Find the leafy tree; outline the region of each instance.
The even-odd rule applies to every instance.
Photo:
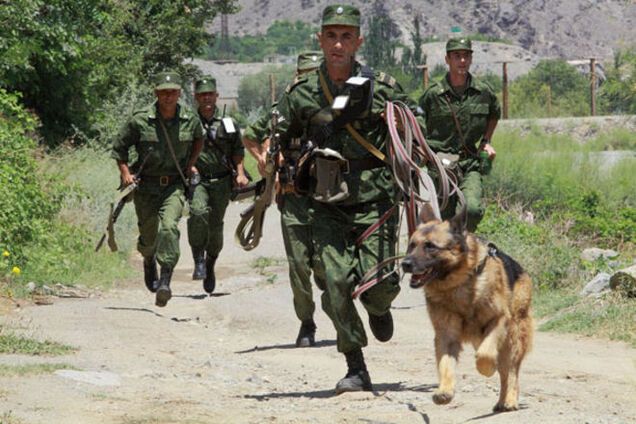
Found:
[[[395,52],[398,44],[397,40],[400,34],[399,29],[389,15],[384,2],[380,0],[375,0],[369,22],[367,34],[365,36],[365,41],[362,46],[361,52],[369,66],[380,69],[386,69],[395,65]]]
[[[514,81],[510,86],[510,105],[511,115],[516,117],[580,116],[584,116],[589,113],[589,92],[587,79],[572,66],[562,60],[543,60],[527,74]]]
[[[238,91],[238,104],[241,111],[246,114],[258,109],[268,110],[271,106],[270,79],[270,75],[274,74],[276,96],[279,97],[289,83],[293,80],[294,66],[269,66],[260,72],[243,78],[240,83]]]
[[[606,70],[606,79],[600,87],[598,95],[599,102],[602,110],[607,113],[627,113],[632,114],[636,113],[636,46],[621,50],[615,53],[613,65]]]
[[[217,6],[205,0],[13,0],[3,3],[0,9],[0,55],[3,59],[0,69],[0,85],[10,91],[22,92],[24,104],[38,113],[43,125],[43,133],[49,145],[56,145],[64,138],[79,133],[90,133],[98,109],[103,101],[115,95],[131,79],[139,76],[143,78],[161,68],[180,66],[185,58],[194,56],[211,38],[204,30],[204,24],[214,18]],[[224,0],[219,3],[226,8],[235,1]]]

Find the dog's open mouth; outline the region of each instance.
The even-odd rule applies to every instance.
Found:
[[[423,272],[416,274],[412,274],[410,282],[410,287],[414,289],[419,288],[423,286],[437,277],[437,272],[430,268]]]

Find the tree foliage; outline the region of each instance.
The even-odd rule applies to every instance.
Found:
[[[260,72],[243,78],[240,83],[238,91],[238,104],[241,111],[246,114],[258,109],[267,110],[271,107],[270,74],[274,76],[276,97],[280,97],[287,86],[293,79],[294,70],[293,66],[269,66]]]
[[[543,60],[527,74],[518,78],[510,86],[510,96],[511,102],[510,106],[511,116],[524,118],[535,117],[566,116],[586,116],[589,112],[589,85],[587,79],[572,66],[563,60],[555,59],[551,60]]]
[[[380,0],[376,0],[373,5],[372,11],[368,26],[368,30],[365,36],[365,40],[362,45],[361,52],[364,57],[367,64],[373,68],[386,69],[396,65],[395,54],[398,43],[397,41],[400,34],[399,28],[390,16],[384,2]]]
[[[243,62],[261,62],[268,56],[276,54],[294,56],[304,50],[314,50],[318,48],[315,36],[319,29],[301,21],[292,22],[287,20],[281,20],[273,23],[267,30],[265,35],[248,35],[240,37],[229,37],[229,51],[223,51],[220,40],[216,40],[205,49],[205,57],[212,60],[225,59],[237,60]]]
[[[606,79],[600,87],[599,94],[599,101],[601,108],[605,113],[632,114],[636,114],[636,46],[617,51],[612,66],[606,70]]]
[[[213,3],[204,0],[13,0],[3,3],[0,9],[0,56],[4,58],[0,66],[0,85],[11,92],[21,92],[25,106],[35,109],[42,122],[44,135],[49,145],[56,145],[64,138],[79,133],[90,133],[97,109],[103,101],[117,94],[127,81],[134,78],[144,79],[159,69],[169,67],[180,67],[185,58],[192,57],[209,43],[210,37],[204,30],[205,24],[213,19],[219,7],[227,8],[235,2],[227,0]]]

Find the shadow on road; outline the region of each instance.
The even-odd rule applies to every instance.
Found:
[[[145,308],[122,307],[121,307],[105,307],[104,309],[110,310],[121,311],[130,311],[145,312],[150,313],[158,317],[165,318],[165,316],[149,309]]]
[[[305,397],[310,398],[327,398],[336,396],[334,389],[328,390],[313,391],[301,392],[280,392],[255,395],[244,395],[243,397],[247,399],[252,399],[260,401],[264,401],[272,399],[299,398]],[[373,396],[382,396],[387,392],[401,392],[406,391],[429,392],[438,386],[433,384],[428,384],[409,387],[400,383],[382,383],[373,385]]]
[[[239,351],[233,353],[242,354],[269,350],[278,349],[282,350],[289,349],[297,349],[296,344],[277,344],[279,345],[261,346],[256,346],[250,349]],[[317,342],[313,348],[327,347],[336,345],[336,340],[322,340]]]

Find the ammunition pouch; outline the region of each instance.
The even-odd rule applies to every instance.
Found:
[[[325,149],[315,149],[313,152],[313,164],[310,168],[309,173],[311,177],[315,180],[315,186],[312,196],[315,200],[325,203],[335,203],[343,201],[349,197],[348,187],[343,175],[349,172],[348,165],[348,161],[339,153],[333,150],[327,148]]]
[[[437,155],[441,161],[443,166],[446,170],[451,172],[457,176],[458,180],[462,180],[463,174],[460,164],[460,155],[440,152]]]

